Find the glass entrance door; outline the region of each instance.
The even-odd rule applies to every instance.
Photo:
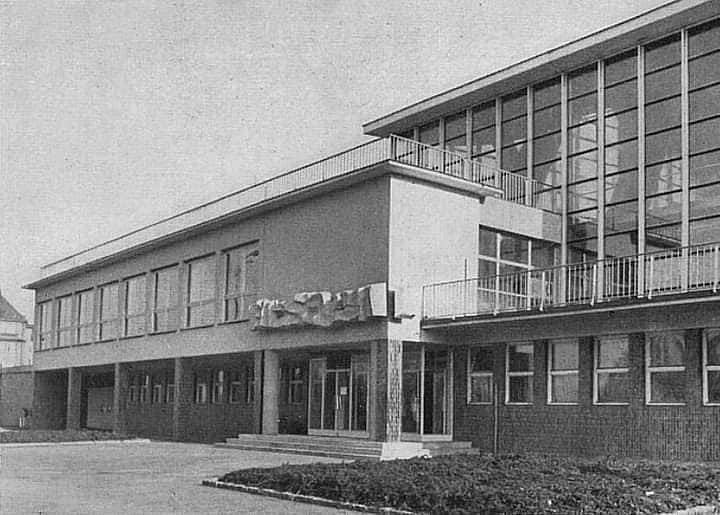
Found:
[[[408,347],[403,350],[402,393],[402,427],[403,439],[409,440],[448,439],[452,433],[451,423],[452,399],[452,354],[445,350],[433,350],[420,346]]]
[[[309,404],[309,434],[367,437],[368,383],[368,355],[363,355],[354,355],[348,360],[335,360],[331,365],[345,364],[342,368],[328,368],[328,358],[312,359],[310,365]]]

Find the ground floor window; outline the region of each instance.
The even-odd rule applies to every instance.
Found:
[[[233,371],[230,378],[229,393],[229,403],[238,403],[242,402],[243,383],[240,371]]]
[[[194,402],[197,404],[203,404],[207,403],[208,393],[208,386],[206,377],[202,374],[195,373],[194,390]]]
[[[707,405],[720,405],[720,329],[715,328],[704,331],[703,340],[703,387],[704,403]]]
[[[627,404],[629,400],[630,385],[629,378],[629,337],[625,335],[615,335],[597,337],[594,343],[594,404]]]
[[[247,404],[253,403],[255,398],[255,381],[254,366],[247,366],[245,369],[245,400]]]
[[[548,404],[577,404],[579,387],[578,377],[579,357],[579,344],[577,339],[550,340],[548,347]]]
[[[212,383],[212,403],[221,403],[224,401],[225,379],[225,375],[223,370],[217,370],[213,372]]]
[[[684,334],[680,332],[646,333],[646,403],[651,404],[684,404],[686,399],[685,346]]]
[[[534,348],[532,343],[507,344],[506,363],[506,389],[505,402],[508,404],[516,404],[525,405],[533,403]]]
[[[301,404],[305,398],[303,394],[304,388],[303,369],[301,366],[293,365],[286,366],[281,369],[281,381],[284,389],[286,402],[290,404]]]
[[[468,355],[468,369],[467,404],[493,404],[493,351],[492,347],[478,347],[469,350]]]

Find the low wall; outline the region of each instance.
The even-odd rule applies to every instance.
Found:
[[[0,426],[5,427],[17,427],[19,424],[19,419],[23,414],[23,409],[31,411],[33,403],[33,371],[31,366],[20,366],[18,367],[11,367],[0,370]]]

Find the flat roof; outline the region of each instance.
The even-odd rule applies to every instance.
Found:
[[[535,83],[539,83],[597,60],[617,54],[623,51],[651,41],[687,26],[699,23],[720,14],[720,0],[676,0],[535,56],[420,101],[364,124],[363,129],[366,134],[382,137],[394,133],[400,133],[412,127],[455,113],[472,105],[479,104]]]

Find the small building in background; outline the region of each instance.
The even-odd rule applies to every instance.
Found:
[[[32,332],[33,326],[29,324],[26,318],[4,297],[0,290],[0,367],[5,368],[10,367],[31,365],[33,353],[32,339]]]

